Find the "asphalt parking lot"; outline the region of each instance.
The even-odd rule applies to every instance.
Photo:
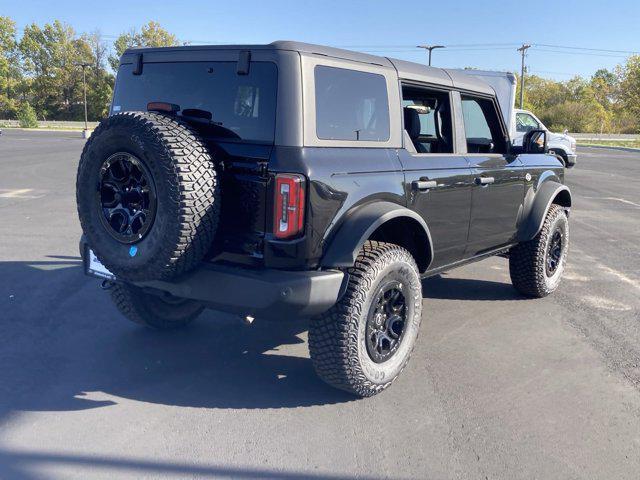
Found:
[[[242,324],[230,316],[209,312],[187,330],[170,333],[151,332],[122,320],[97,281],[83,277],[77,250],[80,229],[75,209],[75,172],[83,142],[77,133],[5,131],[0,140],[0,478],[40,479],[57,478],[170,477],[361,479],[500,478],[639,478],[640,461],[640,152],[581,148],[577,166],[566,175],[574,196],[568,269],[562,287],[551,298],[525,301],[510,287],[506,259],[493,258],[424,282],[424,317],[418,345],[405,372],[391,389],[372,399],[356,400],[326,386],[315,377],[306,349],[305,322]]]

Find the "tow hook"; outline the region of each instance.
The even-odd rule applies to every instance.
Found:
[[[108,290],[112,288],[115,284],[113,281],[107,280],[106,279],[102,281],[100,287],[104,290]]]

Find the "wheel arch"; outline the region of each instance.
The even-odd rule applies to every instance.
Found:
[[[545,218],[552,204],[562,205],[568,212],[572,205],[572,197],[569,188],[565,185],[553,180],[548,180],[541,185],[536,192],[530,207],[524,221],[519,229],[517,239],[521,242],[533,239],[538,233],[542,227]]]
[[[415,212],[403,206],[385,201],[365,205],[357,208],[346,218],[329,241],[321,262],[321,267],[332,268],[338,267],[345,268],[353,265],[360,249],[366,240],[377,240],[396,244],[405,248],[411,253],[415,260],[421,273],[427,270],[433,258],[433,246],[430,232],[424,219]]]

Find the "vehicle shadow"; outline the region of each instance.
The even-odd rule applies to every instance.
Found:
[[[316,472],[273,470],[262,468],[246,468],[223,465],[200,464],[196,465],[174,462],[99,455],[92,455],[0,449],[0,478],[28,480],[44,478],[38,473],[34,473],[34,469],[54,469],[59,472],[61,468],[76,470],[84,469],[105,478],[135,478],[160,475],[172,478],[231,478],[254,479],[279,479],[283,480],[296,479],[321,480],[349,480],[357,477],[351,475],[325,474]],[[383,478],[366,475],[356,475],[359,480],[376,480]]]
[[[427,278],[422,281],[423,293],[423,298],[454,300],[481,300],[490,301],[513,300],[523,299],[524,297],[517,292],[510,283],[505,283],[486,280],[458,278],[453,278],[445,274]]]
[[[353,397],[329,387],[316,377],[301,337],[308,327],[306,321],[256,322],[249,328],[232,316],[209,311],[186,329],[168,332],[158,332],[133,324],[122,318],[96,280],[85,278],[78,258],[54,257],[42,262],[0,262],[0,425],[7,414],[17,410],[48,411],[80,410],[107,406],[118,402],[118,397],[160,404],[210,408],[289,408],[351,401]],[[279,350],[284,345],[295,345],[283,353]]]

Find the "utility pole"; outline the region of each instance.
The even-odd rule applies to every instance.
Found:
[[[532,46],[529,44],[523,44],[517,51],[521,52],[521,66],[520,89],[520,109],[523,109],[524,95],[524,86],[525,64],[525,57],[526,51]]]
[[[421,48],[427,50],[428,50],[428,65],[431,66],[432,51],[435,49],[444,48],[446,47],[442,45],[418,45],[417,48]]]
[[[82,68],[83,76],[83,80],[84,102],[84,129],[83,134],[84,138],[89,138],[88,131],[88,121],[87,98],[86,75],[86,68],[92,65],[88,63],[78,63],[76,65]]]

